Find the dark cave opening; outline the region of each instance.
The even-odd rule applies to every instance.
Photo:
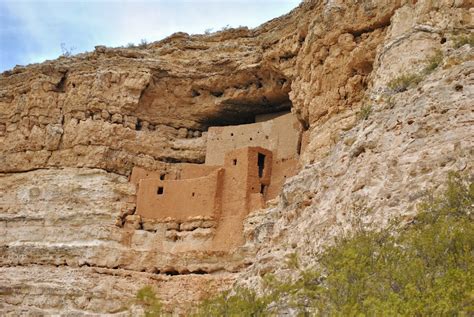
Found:
[[[281,91],[276,93],[274,91],[272,96],[264,96],[227,100],[221,103],[218,112],[199,120],[199,123],[205,126],[222,126],[255,123],[255,119],[257,115],[268,114],[283,112],[288,112],[291,110],[292,104],[289,97],[288,92]]]
[[[66,91],[66,84],[67,76],[67,72],[63,74],[59,82],[56,84],[55,85],[53,89],[54,92],[63,93]]]

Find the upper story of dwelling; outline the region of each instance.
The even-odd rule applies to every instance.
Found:
[[[275,161],[290,159],[295,158],[299,155],[301,144],[301,126],[296,117],[289,113],[276,113],[278,114],[256,116],[255,123],[234,126],[210,127],[208,133],[205,165],[223,165],[226,153],[242,147],[247,147],[258,146],[272,151]]]

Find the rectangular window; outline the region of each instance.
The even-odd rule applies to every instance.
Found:
[[[157,194],[159,195],[163,195],[164,191],[164,188],[161,186],[160,185],[157,189]]]
[[[237,159],[233,159],[233,165],[237,165]]]
[[[265,155],[260,153],[258,153],[258,163],[259,173],[259,177],[261,177],[263,176],[263,172],[265,167]]]

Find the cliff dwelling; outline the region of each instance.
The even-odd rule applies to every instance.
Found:
[[[212,127],[208,128],[205,164],[176,163],[174,171],[150,171],[134,166],[130,179],[137,187],[135,215],[128,216],[125,226],[131,222],[140,220],[142,229],[163,234],[163,248],[176,251],[193,250],[228,250],[243,244],[242,222],[249,212],[265,207],[265,202],[276,197],[280,192],[285,179],[296,174],[301,143],[301,125],[291,113],[282,112],[274,114],[257,115],[254,123],[230,126]]]

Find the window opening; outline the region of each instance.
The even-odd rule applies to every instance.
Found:
[[[142,122],[141,120],[137,120],[135,127],[136,130],[138,131],[142,130]]]
[[[258,163],[259,173],[259,177],[262,177],[265,165],[265,155],[260,153],[258,153]]]
[[[159,186],[157,190],[157,194],[159,195],[163,195],[164,191],[164,188],[161,186]]]

